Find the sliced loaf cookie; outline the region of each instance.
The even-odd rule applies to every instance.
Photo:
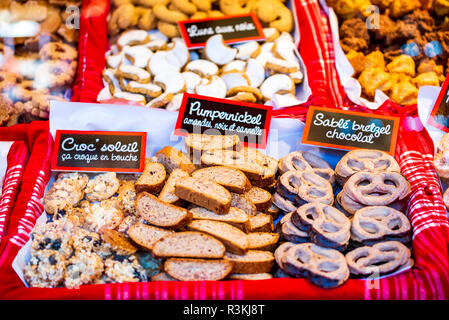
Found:
[[[243,172],[237,169],[223,166],[214,166],[198,169],[192,173],[192,177],[200,179],[204,179],[213,181],[221,185],[227,189],[231,192],[239,193],[240,194],[249,191],[251,187],[251,183]]]
[[[166,172],[164,167],[161,163],[153,162],[147,159],[145,163],[145,167],[143,172],[135,184],[135,189],[137,193],[146,192],[154,194],[160,192],[164,185],[166,177]]]
[[[140,222],[138,222],[131,226],[128,230],[128,235],[135,243],[141,247],[151,250],[155,242],[164,236],[174,233],[174,231],[160,228],[144,224]]]
[[[271,215],[266,214],[262,213],[258,213],[257,215],[253,216],[250,217],[250,226],[249,231],[252,232],[272,232],[273,230],[273,219]]]
[[[275,248],[277,244],[279,239],[279,234],[277,233],[265,232],[253,232],[248,234],[249,248],[249,249],[254,250],[260,250],[273,251]]]
[[[228,276],[227,279],[232,280],[262,280],[271,279],[274,277],[269,273],[265,273],[245,274],[237,274],[233,273]]]
[[[225,246],[220,241],[213,237],[204,233],[189,231],[178,232],[164,236],[157,241],[153,246],[152,252],[155,257],[171,257],[194,258],[206,258],[210,259],[215,258],[222,258],[225,252]]]
[[[159,272],[151,277],[151,281],[179,281],[168,274],[169,273],[163,272]]]
[[[238,208],[244,211],[247,215],[252,216],[256,215],[257,213],[257,209],[253,202],[249,199],[241,194],[233,193],[231,193],[231,206],[234,207]]]
[[[190,160],[187,156],[177,149],[170,146],[166,146],[160,150],[155,155],[159,163],[163,164],[166,170],[169,174],[176,169],[181,169],[190,174],[195,170],[195,166]]]
[[[200,156],[204,151],[215,150],[239,150],[241,147],[239,136],[235,135],[218,135],[196,134],[189,134],[185,139],[185,148],[188,153],[189,154],[194,157]]]
[[[202,207],[195,206],[188,209],[192,214],[193,220],[211,220],[224,222],[229,224],[240,229],[245,232],[247,232],[249,225],[249,218],[247,214],[242,210],[232,206],[227,214],[217,214],[214,212]]]
[[[274,262],[274,254],[268,251],[250,250],[244,255],[239,255],[228,252],[226,252],[224,258],[234,263],[233,273],[253,274],[258,273],[266,273],[270,272],[273,266]]]
[[[212,260],[200,259],[176,258],[168,258],[164,264],[164,270],[173,278],[183,281],[192,281],[221,280],[227,277],[232,272],[233,266],[231,261],[223,259]]]
[[[175,188],[175,194],[180,198],[189,202],[208,209],[216,213],[221,214],[229,213],[228,212],[231,206],[231,195],[229,191],[217,183],[207,180],[202,180],[190,177],[188,177],[176,183]]]
[[[174,169],[170,174],[163,188],[158,197],[161,200],[167,203],[175,205],[181,205],[184,201],[177,196],[176,197],[175,191],[175,187],[176,183],[187,177],[189,177],[189,174],[185,171],[181,169]]]
[[[206,220],[194,220],[189,224],[187,228],[194,231],[203,232],[215,237],[221,241],[225,246],[227,251],[239,254],[244,254],[248,249],[249,244],[247,234],[242,231],[241,230],[226,223],[218,221]]]
[[[271,206],[272,202],[272,198],[271,194],[267,191],[261,188],[257,187],[253,187],[245,193],[244,192],[244,196],[251,200],[253,202],[257,209],[257,211],[264,212]]]
[[[161,227],[166,227],[179,229],[188,224],[192,218],[192,214],[187,209],[179,207],[166,203],[149,193],[144,192],[139,194],[138,195],[136,201],[136,207],[138,215],[139,215],[151,224]]]

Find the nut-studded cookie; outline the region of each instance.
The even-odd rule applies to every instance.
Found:
[[[96,175],[95,177],[88,182],[84,190],[86,195],[86,199],[90,201],[100,201],[108,199],[116,193],[120,185],[120,183],[116,176],[116,172],[107,172],[109,173],[104,173]]]

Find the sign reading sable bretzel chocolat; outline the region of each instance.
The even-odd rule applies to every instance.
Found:
[[[251,147],[265,148],[268,136],[272,113],[272,107],[264,105],[209,97],[205,96],[184,93],[180,109],[178,115],[175,131],[175,135],[185,136],[190,133],[196,133],[216,135],[238,135],[244,144]]]
[[[208,38],[216,34],[222,34],[225,43],[234,43],[252,40],[261,40],[265,39],[262,27],[257,17],[254,13],[249,13],[251,14],[228,16],[216,18],[210,18],[194,20],[186,20],[178,22],[180,32],[186,44],[189,49],[200,48],[204,46]]]
[[[428,124],[446,132],[449,132],[449,74],[444,83],[432,110],[428,120]]]
[[[303,135],[301,143],[333,148],[349,150],[358,149],[378,149],[389,153],[394,154],[399,124],[399,118],[359,112],[354,112],[311,106],[308,111]]]
[[[57,130],[55,140],[52,162],[52,170],[61,171],[92,171],[101,172],[105,171],[120,172],[143,172],[145,159],[146,143],[146,132],[125,132],[91,131]]]

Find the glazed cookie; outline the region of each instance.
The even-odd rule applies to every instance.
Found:
[[[394,158],[385,152],[379,150],[363,149],[351,151],[345,154],[337,164],[335,170],[336,177],[338,182],[343,185],[344,183],[350,176],[359,171],[366,170],[377,172],[387,171],[388,172],[400,172],[400,167]]]
[[[84,190],[86,195],[86,199],[90,201],[101,201],[109,198],[114,195],[117,191],[120,185],[120,183],[116,176],[116,173],[112,172],[104,173],[96,175],[95,177],[88,182]]]
[[[335,182],[334,172],[331,167],[326,161],[319,157],[314,154],[307,151],[295,151],[280,159],[278,167],[280,174],[282,174],[290,170],[305,171],[312,171],[327,180],[332,184]]]

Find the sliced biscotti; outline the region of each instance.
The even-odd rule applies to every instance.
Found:
[[[257,215],[253,216],[250,217],[249,222],[250,226],[249,227],[249,232],[272,232],[273,230],[273,220],[272,216],[267,214],[261,213],[257,213]]]
[[[142,223],[138,222],[131,226],[128,230],[128,235],[135,243],[141,247],[151,250],[155,242],[164,236],[174,233],[174,231],[160,228]]]
[[[170,174],[163,188],[158,197],[161,200],[167,203],[175,205],[181,205],[184,201],[178,197],[175,193],[175,184],[185,178],[189,177],[189,174],[185,171],[181,169],[174,169]]]
[[[262,280],[271,279],[274,277],[269,273],[256,273],[254,274],[230,274],[227,278],[227,279],[232,280]]]
[[[280,210],[273,202],[270,207],[265,211],[265,213],[271,215],[274,221],[275,220],[278,218]]]
[[[193,172],[192,177],[204,180],[210,180],[215,182],[221,185],[227,189],[231,192],[240,193],[238,194],[244,193],[251,189],[251,183],[243,172],[237,169],[229,167],[223,166],[213,166],[199,169]]]
[[[151,277],[151,281],[179,281],[168,274],[169,273],[164,272],[160,272],[156,274],[155,274]]]
[[[234,207],[238,208],[244,211],[247,215],[252,216],[256,215],[257,213],[257,209],[253,202],[249,199],[241,194],[233,193],[231,193],[231,206]]]
[[[253,232],[248,234],[249,248],[249,249],[254,250],[260,250],[273,251],[275,248],[277,244],[279,239],[279,235],[278,233],[266,232]]]
[[[164,185],[166,177],[166,172],[164,166],[160,163],[150,161],[148,158],[145,162],[145,166],[144,170],[142,174],[136,182],[135,185],[135,189],[137,193],[146,192],[154,194],[160,192]]]
[[[254,149],[248,148],[243,148],[238,152],[231,150],[210,150],[203,153],[201,157],[201,164],[204,166],[226,166],[238,169],[245,173],[252,185],[264,188],[271,185],[275,182],[275,174],[276,176],[278,162],[273,158],[269,157]]]
[[[172,277],[178,280],[185,281],[192,281],[221,280],[227,277],[233,271],[233,264],[231,261],[223,259],[210,260],[202,259],[180,258],[168,258],[164,264],[164,271],[168,273]]]
[[[176,183],[175,188],[175,193],[179,198],[208,209],[219,214],[224,214],[228,212],[231,206],[231,194],[227,189],[216,183],[211,181],[188,177]]]
[[[238,208],[234,207],[230,207],[229,212],[225,214],[218,214],[214,212],[202,207],[195,206],[188,209],[192,214],[193,220],[211,220],[224,222],[229,224],[240,229],[245,232],[247,232],[249,225],[249,218],[247,214],[242,210]]]
[[[225,252],[225,246],[220,241],[213,237],[204,233],[189,231],[178,232],[167,235],[161,238],[153,244],[152,252],[155,257],[171,257],[194,258],[207,258],[211,259],[216,258],[222,258]]]
[[[192,220],[192,214],[187,209],[179,207],[166,203],[149,193],[145,192],[138,194],[136,201],[136,207],[138,215],[139,215],[151,224],[161,227],[175,228],[178,229],[187,225]]]
[[[190,174],[195,170],[195,166],[190,160],[187,156],[177,149],[170,146],[166,146],[160,150],[155,155],[159,163],[163,164],[166,170],[169,174],[176,169],[181,169]]]
[[[249,244],[247,234],[242,231],[241,230],[226,223],[218,221],[206,220],[194,220],[186,227],[189,229],[194,231],[203,232],[208,234],[220,240],[225,246],[227,251],[238,254],[244,254],[248,249]]]
[[[272,198],[271,193],[261,188],[257,187],[253,187],[245,193],[244,194],[245,197],[249,199],[253,202],[257,209],[257,211],[264,212],[271,206],[272,202]]]
[[[242,255],[235,254],[228,252],[225,253],[224,259],[228,260],[233,262],[234,266],[233,273],[252,274],[261,273],[265,273],[270,272],[273,266],[274,262],[274,256],[272,252],[266,251],[253,250],[249,250],[246,254]]]
[[[241,147],[240,138],[236,135],[218,135],[196,134],[189,134],[185,139],[185,148],[187,152],[191,157],[196,158],[200,157],[203,152],[211,150],[239,150]]]

